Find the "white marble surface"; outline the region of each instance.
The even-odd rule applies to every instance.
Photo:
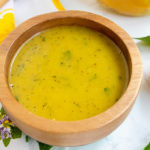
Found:
[[[113,133],[103,139],[91,144],[84,146],[70,148],[68,147],[63,148],[53,147],[53,150],[59,149],[60,150],[143,150],[144,146],[150,142],[150,45],[149,47],[141,43],[137,43],[140,50],[143,62],[144,72],[144,77],[141,89],[139,95],[135,104],[131,112],[125,121],[121,125],[120,127],[116,129]],[[118,24],[122,27],[133,37],[138,37],[143,36],[150,35],[150,16],[142,17],[130,17],[118,15],[110,12],[103,9],[98,5],[96,0],[61,0],[64,5],[67,9],[77,9],[90,11],[99,14],[108,18],[112,20]],[[51,0],[15,0],[14,2],[15,9],[16,25],[33,16],[44,13],[49,12],[56,10],[52,4]],[[22,139],[14,140],[8,148],[4,148],[2,144],[0,144],[0,150],[38,150],[38,146],[36,142],[32,140],[28,143],[26,143],[23,136]]]

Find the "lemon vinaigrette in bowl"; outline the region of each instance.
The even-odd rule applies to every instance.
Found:
[[[143,15],[150,14],[150,0],[99,0],[103,6],[104,5],[106,7],[110,8],[122,14],[134,16],[139,16]]]
[[[128,70],[126,61],[120,49],[108,38],[104,35],[96,31],[89,28],[75,25],[70,26],[58,26],[39,33],[26,42],[15,55],[11,64],[9,76],[9,83],[11,91],[18,102],[30,111],[37,115],[48,119],[52,119],[62,121],[72,121],[85,119],[99,114],[105,111],[118,101],[118,100],[124,91],[128,83]]]

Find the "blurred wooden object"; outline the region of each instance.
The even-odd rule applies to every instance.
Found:
[[[0,8],[7,2],[9,1],[7,0],[0,0]]]

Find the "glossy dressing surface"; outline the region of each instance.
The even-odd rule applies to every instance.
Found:
[[[77,26],[58,26],[42,32],[38,34],[24,44],[15,56],[11,64],[9,79],[9,84],[12,92],[17,101],[33,113],[45,118],[63,121],[68,121],[79,120],[91,117],[103,112],[113,105],[120,97],[127,85],[128,79],[128,70],[127,65],[122,53],[112,41],[102,34],[88,28]]]

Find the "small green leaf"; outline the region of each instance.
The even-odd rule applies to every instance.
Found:
[[[29,137],[27,136],[25,138],[27,143],[28,141],[29,143]]]
[[[146,150],[150,150],[150,143],[143,149]]]
[[[22,134],[22,132],[19,128],[15,127],[11,127],[11,134],[13,139],[21,138]]]
[[[39,142],[38,141],[39,146],[39,150],[49,150],[54,146],[49,145]]]
[[[10,138],[6,138],[8,139],[3,139],[3,143],[6,148],[9,144],[11,140]]]
[[[135,38],[135,39],[143,41],[145,43],[150,45],[150,36],[145,36],[147,37]]]
[[[6,113],[3,107],[2,107],[0,111],[1,115],[6,115]]]

